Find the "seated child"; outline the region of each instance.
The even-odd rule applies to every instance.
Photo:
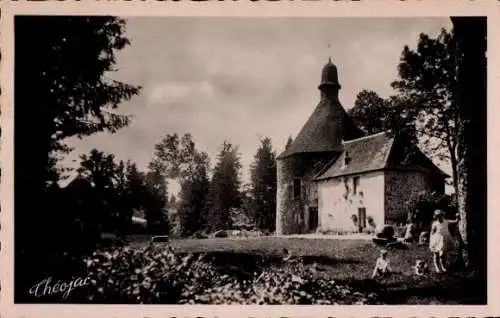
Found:
[[[379,275],[386,275],[390,273],[394,273],[390,266],[388,257],[387,256],[388,252],[384,249],[383,248],[380,252],[380,256],[377,260],[373,271],[372,278],[374,278]]]

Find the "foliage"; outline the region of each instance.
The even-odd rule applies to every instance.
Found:
[[[114,223],[118,223],[119,216],[117,215],[118,211],[115,204],[117,200],[117,194],[115,190],[115,184],[118,180],[119,168],[115,162],[114,155],[109,154],[93,149],[89,155],[84,154],[80,156],[80,166],[77,170],[79,174],[78,178],[86,181],[90,186],[91,196],[93,203],[87,201],[83,203],[87,205],[91,203],[94,207],[93,211],[88,213],[96,213],[96,221],[103,230],[110,230]],[[117,184],[117,186],[124,186],[124,184]]]
[[[55,166],[60,153],[66,153],[72,150],[63,143],[67,137],[85,137],[101,131],[115,132],[129,123],[129,117],[116,113],[119,104],[137,94],[140,88],[116,81],[109,77],[110,72],[114,71],[116,62],[115,53],[129,44],[129,40],[124,36],[125,21],[112,17],[55,17],[17,16],[15,20],[16,72],[15,86],[16,114],[16,161],[16,170],[25,172],[32,184],[36,180],[36,187],[49,180],[57,181],[60,173]],[[27,87],[31,88],[29,95],[24,91]]]
[[[291,135],[288,138],[285,146],[285,150],[289,149],[291,146],[293,142],[293,139]]]
[[[206,213],[206,204],[209,188],[209,183],[208,174],[210,167],[210,161],[208,155],[204,152],[198,151],[190,134],[186,134],[180,137],[176,134],[171,135],[166,135],[159,143],[155,145],[154,157],[150,164],[150,168],[162,174],[164,178],[175,179],[179,181],[181,187],[180,198],[178,213],[180,221],[181,234],[187,236],[205,228],[207,220],[205,215]]]
[[[348,113],[355,123],[359,127],[368,134],[373,134],[389,130],[395,133],[404,134],[413,142],[417,142],[414,119],[407,106],[407,102],[403,97],[397,96],[391,96],[386,99],[379,96],[376,92],[368,90],[363,90],[357,94],[354,107],[348,110]]]
[[[165,216],[167,188],[165,183],[162,183],[163,178],[159,177],[152,171],[145,173],[139,171],[136,165],[129,161],[125,163],[121,160],[117,165],[113,155],[93,149],[89,155],[81,155],[80,166],[77,170],[79,174],[78,179],[86,181],[90,188],[92,195],[85,199],[83,213],[97,213],[96,217],[93,221],[98,223],[102,230],[125,233],[131,230],[132,216],[135,210],[143,210],[148,224],[148,229],[152,232],[165,233],[168,221]],[[74,199],[78,199],[77,192]]]
[[[158,234],[164,234],[169,232],[168,215],[167,205],[168,201],[168,193],[167,182],[161,173],[153,169],[151,169],[145,173],[145,195],[143,207],[145,211],[145,216],[148,222],[147,225],[150,232]]]
[[[254,161],[250,167],[251,181],[250,197],[251,195],[250,214],[259,230],[274,231],[275,227],[276,209],[276,178],[277,174],[276,169],[276,154],[272,147],[271,139],[266,137],[261,140],[261,143],[254,157]]]
[[[241,207],[239,208],[232,209],[231,214],[231,218],[232,228],[242,230],[255,230],[256,228],[255,220],[252,216],[252,208],[253,200],[251,194],[251,184],[247,183],[242,186],[240,193],[241,201]]]
[[[71,150],[65,143],[67,138],[74,137],[81,138],[99,132],[115,132],[129,123],[129,117],[117,113],[118,106],[140,92],[140,87],[130,85],[112,79],[112,72],[116,70],[116,53],[127,46],[129,42],[125,35],[125,22],[118,18],[106,16],[93,17],[77,16],[25,16],[19,15],[14,18],[15,72],[14,92],[15,108],[14,128],[15,144],[15,217],[16,229],[15,233],[16,267],[30,269],[30,262],[24,255],[39,255],[41,259],[51,258],[51,250],[76,249],[77,241],[73,241],[72,231],[78,222],[76,212],[65,208],[66,196],[60,192],[56,183],[66,170],[56,166],[61,157]],[[37,270],[27,271],[16,271],[16,281],[30,280],[30,275],[36,275]],[[20,289],[16,288],[17,298]]]
[[[367,224],[371,227],[376,228],[376,224],[373,216],[369,215],[367,217]]]
[[[401,97],[406,99],[408,111],[415,120],[418,136],[426,149],[434,156],[442,160],[449,160],[451,165],[455,193],[457,189],[457,159],[456,155],[458,130],[457,124],[458,110],[456,99],[457,76],[455,56],[456,46],[454,35],[443,28],[437,38],[432,38],[425,34],[420,35],[416,51],[405,46],[401,55],[398,71],[399,78],[390,85],[396,89]]]
[[[207,204],[207,225],[210,231],[214,231],[219,230],[231,228],[231,209],[241,207],[242,201],[240,190],[241,183],[240,178],[240,170],[242,166],[240,162],[240,156],[238,152],[238,148],[225,140],[220,149],[220,152],[217,157],[217,161],[215,166],[210,184],[209,194]]]
[[[180,196],[180,200],[181,200],[178,212],[181,218],[181,231],[184,236],[190,235],[206,228],[206,203],[210,184],[207,173],[206,167],[200,164],[196,169],[193,178],[186,180],[182,185]]]
[[[430,228],[432,221],[434,212],[437,208],[443,210],[448,218],[453,218],[457,212],[455,196],[424,191],[420,192],[414,193],[407,204],[408,208],[408,221],[417,224],[424,229]]]
[[[269,267],[244,279],[221,272],[202,255],[196,256],[192,254],[180,255],[167,248],[150,246],[144,249],[119,248],[107,251],[98,251],[86,260],[91,285],[86,298],[92,302],[105,303],[134,303],[153,304],[157,303],[180,304],[371,304],[379,302],[375,293],[361,293],[344,284],[337,284],[333,279],[315,277],[314,268],[306,268],[301,262],[293,261],[284,267]]]

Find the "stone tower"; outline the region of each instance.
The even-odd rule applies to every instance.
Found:
[[[282,235],[312,232],[316,230],[318,216],[317,211],[318,202],[316,185],[310,181],[326,164],[340,154],[343,149],[342,141],[363,137],[363,132],[356,127],[345,111],[339,101],[338,95],[341,87],[339,83],[337,67],[329,60],[322,70],[321,81],[318,87],[321,93],[320,101],[290,147],[278,156],[277,160],[276,235]]]

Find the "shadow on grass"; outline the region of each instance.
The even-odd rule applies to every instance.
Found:
[[[242,280],[250,279],[254,275],[259,274],[264,270],[273,266],[285,266],[286,264],[283,258],[283,255],[266,255],[259,253],[220,251],[214,251],[216,252],[200,253],[193,253],[196,255],[203,254],[205,260],[209,261],[222,273],[236,277]],[[326,256],[301,256],[300,258],[304,265],[309,265],[314,264],[326,266],[333,266],[341,264],[357,264],[361,261],[352,259],[337,259]]]
[[[344,258],[340,259],[334,258],[322,255],[318,255],[320,256],[302,256],[301,258],[306,265],[313,264],[332,266],[334,266],[340,264],[359,264],[363,262],[359,261],[361,260]]]
[[[468,279],[458,274],[449,273],[445,275],[432,274],[422,277],[409,276],[384,278],[375,280],[369,279],[349,279],[335,280],[342,285],[348,285],[358,292],[377,293],[381,302],[389,305],[404,304],[486,304],[486,284]],[[211,262],[220,272],[237,278],[241,280],[247,280],[260,273],[271,266],[287,266],[283,259],[283,255],[264,255],[257,252],[251,253],[247,252],[243,253],[224,251],[203,253],[205,259]],[[301,256],[304,265],[318,264],[317,265],[334,267],[341,264],[360,264],[361,260],[347,259],[337,259],[326,256]]]
[[[457,305],[461,304],[478,305],[485,305],[487,302],[486,284],[481,281],[467,278],[458,274],[450,274],[439,276],[433,274],[417,279],[411,277],[404,281],[390,282],[382,280],[362,279],[364,280],[337,280],[338,283],[349,285],[355,290],[361,292],[373,292],[377,294],[381,302],[388,305],[399,305],[404,304],[408,305],[421,304],[438,304]]]
[[[455,304],[485,305],[487,302],[487,288],[485,282],[468,278],[455,274],[448,274],[437,278],[430,278],[425,281],[418,283],[413,283],[391,284],[383,288],[379,294],[386,304]]]

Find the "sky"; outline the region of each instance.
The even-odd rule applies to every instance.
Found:
[[[277,152],[282,152],[288,136],[295,137],[319,101],[318,86],[322,69],[330,57],[337,66],[342,87],[338,97],[346,110],[353,106],[357,93],[364,89],[373,90],[383,97],[393,94],[390,83],[397,78],[397,66],[404,45],[415,47],[420,33],[436,36],[442,28],[451,29],[451,22],[446,18],[208,18],[200,17],[134,18],[127,19],[127,34],[132,44],[117,53],[117,71],[109,75],[114,79],[142,87],[141,94],[121,104],[120,113],[132,116],[130,125],[114,134],[100,133],[81,140],[71,139],[67,143],[76,149],[63,161],[63,165],[76,167],[78,156],[95,148],[115,155],[118,160],[131,160],[144,170],[152,157],[154,146],[167,134],[191,133],[198,149],[205,151],[212,157],[212,165],[221,143],[226,139],[239,147],[243,166],[242,181],[248,181],[249,166],[258,147],[260,138],[266,136],[270,137]],[[175,194],[175,185],[169,189]]]

